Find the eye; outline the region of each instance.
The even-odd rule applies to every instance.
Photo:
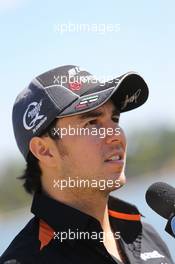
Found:
[[[93,120],[88,120],[90,121],[86,122],[85,126],[92,125],[96,125],[98,121],[96,120],[98,119],[91,119]]]
[[[112,120],[113,121],[117,123],[119,123],[119,118],[121,118],[117,115],[115,115],[111,118]]]

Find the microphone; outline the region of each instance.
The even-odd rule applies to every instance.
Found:
[[[152,184],[148,189],[145,196],[147,204],[158,214],[168,220],[167,224],[165,228],[165,231],[175,238],[175,188],[166,183],[162,182],[159,182]]]

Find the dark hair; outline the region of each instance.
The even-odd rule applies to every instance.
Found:
[[[18,179],[23,180],[24,180],[23,186],[27,193],[31,194],[35,192],[41,192],[42,188],[41,181],[41,169],[39,165],[39,160],[35,157],[31,151],[30,150],[26,159],[26,167],[22,176],[18,177]],[[58,119],[53,119],[55,120],[38,136],[48,136],[55,140],[56,138],[58,141],[59,137],[58,135],[54,133],[54,128],[56,127],[56,123],[58,123]]]

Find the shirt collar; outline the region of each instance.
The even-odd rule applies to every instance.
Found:
[[[141,220],[142,214],[140,213],[135,205],[131,204],[117,198],[110,196],[108,204],[110,221],[112,226],[114,230],[119,230],[122,238],[127,244],[133,242],[141,233],[142,227]]]
[[[66,231],[70,228],[73,232],[78,230],[81,231],[85,230],[88,224],[91,223],[95,224],[96,226],[100,226],[100,222],[93,217],[72,207],[55,200],[47,195],[43,193],[35,193],[32,204],[31,211],[34,215],[46,222],[51,228],[58,232],[61,231]],[[109,196],[108,206],[109,210],[109,215],[111,224],[114,230],[120,231],[122,236],[125,240],[133,240],[133,238],[137,236],[140,231],[141,225],[140,219],[141,215],[138,210],[137,207],[131,204],[112,196]]]
[[[73,232],[77,230],[77,228],[81,231],[83,231],[85,227],[88,223],[92,219],[98,222],[97,220],[90,216],[68,205],[62,203],[54,199],[43,193],[35,193],[32,204],[31,211],[34,215],[43,220],[53,229],[58,232],[62,231],[62,232],[66,231],[70,228]]]

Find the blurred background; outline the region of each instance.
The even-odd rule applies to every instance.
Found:
[[[126,186],[113,194],[136,204],[145,217],[144,221],[151,223],[163,238],[170,250],[175,261],[174,240],[164,230],[166,222],[149,208],[145,201],[145,192],[152,183],[158,181],[163,181],[175,186],[175,82],[174,78],[175,60],[175,2],[170,0],[141,1],[137,0],[129,1],[110,0],[106,1],[98,0],[85,2],[78,0],[70,1],[0,0],[0,30],[1,34],[0,49],[0,80],[1,84],[0,107],[1,126],[0,133],[0,215],[0,254],[4,251],[14,237],[25,225],[31,217],[30,208],[32,197],[24,192],[21,181],[15,179],[21,175],[25,167],[25,163],[16,145],[13,133],[11,118],[12,107],[17,94],[36,76],[43,72],[60,65],[73,64],[82,66],[98,77],[102,76],[110,79],[131,70],[138,71],[147,81],[150,91],[149,99],[144,106],[135,110],[121,115],[121,124],[128,138],[127,176],[128,181]]]

